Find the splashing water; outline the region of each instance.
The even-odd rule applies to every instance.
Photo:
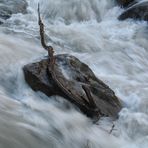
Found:
[[[2,25],[0,27],[1,32],[0,35],[0,147],[3,148],[79,148],[148,148],[148,77],[147,73],[148,69],[148,32],[147,23],[142,21],[141,22],[132,20],[118,21],[117,18],[123,10],[115,5],[113,0],[35,0],[28,0],[28,14],[15,14]],[[57,53],[68,53],[77,57],[89,65],[96,75],[111,87],[115,91],[117,95],[124,102],[124,107],[119,115],[119,119],[114,122],[115,128],[111,134],[109,134],[113,123],[108,119],[101,119],[96,126],[73,105],[62,98],[55,96],[49,98],[42,94],[33,92],[25,82],[22,71],[22,66],[33,61],[44,57],[47,53],[41,48],[39,37],[39,28],[37,22],[37,5],[39,1],[41,8],[41,14],[46,27],[46,40],[53,46]]]

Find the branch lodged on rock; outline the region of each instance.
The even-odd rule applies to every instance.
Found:
[[[91,69],[85,64],[75,57],[68,54],[64,54],[54,55],[54,51],[52,47],[45,44],[44,33],[44,25],[41,19],[40,14],[40,9],[38,4],[38,11],[39,23],[40,29],[41,43],[44,49],[48,51],[48,58],[41,60],[41,61],[26,65],[23,68],[25,79],[32,89],[36,91],[40,91],[44,93],[48,96],[57,95],[61,96],[68,100],[77,106],[83,113],[92,118],[98,120],[100,117],[105,116],[114,118],[114,119],[118,117],[118,112],[122,109],[121,104],[119,100],[116,96],[114,92],[105,84],[95,76]]]

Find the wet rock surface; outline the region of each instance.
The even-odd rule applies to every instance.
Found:
[[[60,95],[60,90],[55,84],[51,76],[51,74],[49,74],[48,69],[48,59],[44,59],[40,61],[35,63],[29,64],[25,66],[24,66],[23,70],[24,70],[25,79],[30,86],[34,91],[40,91],[44,93],[48,96],[56,95]]]
[[[27,12],[26,8],[27,10],[27,4],[26,0],[0,0],[0,21],[1,23],[5,20],[11,17],[12,14],[21,13],[25,13]]]
[[[129,8],[122,13],[118,18],[120,20],[124,20],[130,18],[132,18],[138,20],[143,20],[148,21],[148,1],[146,2],[144,2],[138,3]]]
[[[85,64],[80,61],[75,57],[67,54],[62,54],[60,55],[56,55],[55,58],[55,62],[53,67],[51,68],[50,64],[49,63],[49,59],[45,59],[31,64],[26,65],[23,69],[26,82],[30,85],[32,89],[36,91],[40,91],[44,93],[48,96],[57,95],[63,96],[66,99],[78,106],[80,110],[88,116],[90,117],[99,119],[102,116],[107,116],[115,118],[118,116],[118,112],[121,110],[121,105],[118,99],[115,95],[115,94],[109,87],[96,77],[90,68]]]
[[[136,3],[136,0],[116,0],[118,4],[119,5],[121,5],[119,6],[126,8],[124,7],[128,7]]]

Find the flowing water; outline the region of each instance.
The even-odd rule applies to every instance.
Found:
[[[134,21],[132,20],[118,21],[117,17],[124,11],[114,4],[114,0],[28,0],[27,14],[15,14],[2,25],[0,27],[0,148],[89,148],[148,148],[148,30],[147,23],[143,21]],[[29,86],[25,83],[22,70],[23,65],[40,59],[47,55],[46,51],[41,47],[39,38],[39,27],[37,21],[37,3],[40,1],[41,13],[46,29],[46,39],[50,45],[52,45],[57,53],[68,53],[77,57],[89,65],[96,75],[113,89],[118,97],[122,100],[124,107],[119,114],[119,118],[116,122],[109,119],[102,119],[96,124],[94,124],[74,106],[62,98],[56,96],[49,98],[41,93],[36,93],[31,90]],[[115,127],[111,134],[109,133],[114,123]]]

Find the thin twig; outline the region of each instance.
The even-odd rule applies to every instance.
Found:
[[[115,125],[114,122],[111,129],[109,132],[110,135],[114,129]]]

